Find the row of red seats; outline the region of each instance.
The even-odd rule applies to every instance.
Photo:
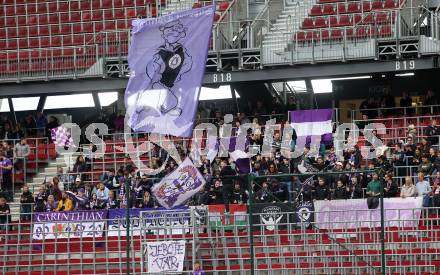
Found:
[[[354,13],[369,12],[373,10],[388,9],[394,9],[399,6],[399,2],[392,0],[388,0],[384,2],[382,1],[373,1],[353,2],[347,2],[349,3],[341,2],[335,4],[314,5],[310,12],[310,16],[332,15],[339,14],[350,13]]]
[[[80,11],[59,13],[35,15],[29,16],[25,15],[4,17],[0,17],[0,27],[5,27],[30,26],[52,24],[57,24],[77,22],[99,21],[108,20],[134,18],[138,16],[147,16],[147,9],[145,6],[144,8],[132,9],[101,10],[95,11]],[[151,8],[151,12],[155,12],[155,8]]]
[[[5,38],[15,38],[19,37],[23,38],[28,37],[34,37],[56,35],[77,34],[82,32],[87,33],[97,33],[103,30],[124,30],[128,29],[131,25],[130,20],[124,19],[114,20],[90,22],[76,23],[52,24],[48,25],[24,26],[19,28],[13,27],[5,28],[0,30],[0,39]]]
[[[78,58],[75,60],[71,57],[52,61],[44,62],[28,62],[20,63],[16,62],[4,64],[0,64],[0,72],[4,73],[13,74],[20,72],[44,72],[48,71],[49,73],[70,72],[76,69],[85,69],[90,67],[97,61],[94,59],[82,58]]]
[[[345,37],[350,38],[368,38],[377,36],[382,37],[388,37],[392,36],[392,29],[391,25],[383,25],[378,28],[371,26],[361,26],[354,28],[339,29],[314,31],[300,31],[295,34],[293,38],[294,41],[302,42],[311,41],[330,40],[336,40],[341,39]]]
[[[12,39],[6,39],[0,40],[0,49],[16,49],[18,48],[23,49],[36,48],[55,47],[66,46],[85,45],[89,43],[93,43],[95,35],[93,34],[89,34],[79,33],[81,34],[59,36],[45,37],[20,38]]]
[[[3,1],[4,9],[0,9],[0,15],[9,15],[32,14],[38,14],[60,12],[105,9],[135,7],[143,7],[149,4],[156,4],[155,0],[101,0],[63,1],[54,1],[50,2],[36,1],[17,1],[13,0],[9,1]]]
[[[346,15],[325,17],[309,18],[305,18],[303,22],[302,29],[318,28],[337,27],[350,26],[360,24],[380,24],[394,22],[396,17],[395,13],[389,12],[380,12],[376,13],[370,13],[363,17],[361,14]]]

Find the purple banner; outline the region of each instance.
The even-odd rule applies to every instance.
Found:
[[[125,95],[125,105],[129,116],[128,125],[135,131],[143,131],[185,137],[191,137],[195,113],[197,108],[200,90],[203,79],[215,9],[213,5],[201,8],[175,13],[158,18],[137,19],[132,21],[133,31],[128,57],[130,76]]]
[[[344,229],[348,228],[352,229],[357,228],[366,227],[370,228],[375,227],[380,227],[380,208],[372,209],[368,209],[367,203],[367,199],[353,199],[349,200],[319,201],[314,201],[316,226],[320,229]],[[420,196],[415,198],[388,198],[384,199],[385,218],[385,225],[389,227],[408,227],[417,226],[421,215],[422,199]]]

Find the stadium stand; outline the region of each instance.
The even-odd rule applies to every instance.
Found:
[[[45,107],[45,86],[23,92],[42,80],[65,93],[71,79],[88,78],[92,81],[106,80],[116,82],[128,76],[127,56],[131,21],[136,18],[157,17],[185,9],[193,9],[209,5],[211,1],[183,0],[99,0],[49,1],[3,0],[0,6],[0,81],[17,94],[7,94],[10,114],[0,117],[0,184],[0,274],[138,274],[146,272],[146,244],[151,241],[185,241],[184,274],[191,274],[197,262],[207,274],[383,274],[440,274],[440,98],[432,91],[422,95],[428,86],[434,89],[440,50],[439,7],[434,9],[421,0],[380,0],[240,1],[217,1],[207,69],[214,69],[211,87],[231,81],[236,84],[222,111],[217,101],[209,106],[200,103],[196,122],[211,122],[220,129],[225,129],[224,114],[234,112],[231,136],[239,135],[241,125],[248,123],[262,128],[247,135],[249,149],[270,148],[270,154],[253,156],[247,173],[234,159],[216,157],[211,162],[203,155],[199,170],[207,182],[206,186],[186,203],[182,209],[166,210],[161,207],[151,187],[174,171],[178,165],[161,146],[166,142],[161,140],[151,147],[144,144],[153,139],[146,133],[124,134],[124,115],[116,115],[123,104],[122,97],[113,103],[110,114],[103,115],[99,96],[93,91],[93,100],[98,114],[88,109],[53,111],[82,113],[77,122],[85,126],[90,122],[103,122],[110,126],[110,133],[101,135],[103,150],[83,137],[75,153],[58,153],[51,137],[51,129],[57,129],[58,123],[50,124],[41,112]],[[272,131],[263,124],[274,117],[278,123],[291,122],[286,115],[289,111],[312,108],[321,105],[334,107],[347,97],[350,108],[334,108],[331,126],[335,128],[344,122],[355,123],[345,134],[359,135],[357,141],[337,155],[333,143],[322,143],[302,149],[298,157],[281,157],[281,150],[294,151],[299,148],[295,134],[283,141],[284,127]],[[339,95],[318,104],[310,78],[323,68],[323,74],[333,75],[334,63],[344,66],[342,76],[351,75],[350,70],[373,64],[368,94],[362,88],[345,90],[335,84],[333,91],[343,90]],[[397,74],[432,70],[432,76],[417,78],[419,86],[395,90],[391,97],[386,87]],[[245,81],[239,78],[262,70],[265,77],[305,79],[305,93],[301,95],[286,82],[273,83],[264,79]],[[11,97],[34,94],[43,94],[34,110],[38,110],[35,118],[27,110],[15,112]],[[364,148],[375,142],[366,138],[364,130],[368,123],[384,124],[374,130],[374,135],[382,141],[381,155],[367,160]],[[198,157],[192,149],[194,139],[167,137],[171,139],[181,157]],[[139,169],[142,164],[153,170],[165,165],[160,174],[153,176],[144,175]],[[294,73],[284,75],[271,66],[298,68],[299,76]],[[413,97],[403,96],[397,105],[401,90],[413,88]],[[384,222],[380,221],[380,196],[384,197]],[[207,134],[203,133],[201,142],[204,149],[210,149]],[[109,72],[109,62],[115,64],[117,80]],[[90,85],[84,80],[67,92],[81,91],[77,86]],[[93,90],[112,90],[108,86],[96,84]],[[329,62],[329,67],[313,67],[315,62]],[[234,89],[247,91],[239,101]],[[30,81],[22,88],[16,88],[22,81]],[[314,102],[305,107],[301,99]],[[232,81],[231,73],[238,73],[238,78]]]
[[[14,1],[4,3],[0,10],[0,72],[5,78],[14,76],[18,74],[23,77],[33,78],[47,74],[53,75],[80,74],[96,71],[101,58],[126,55],[128,51],[128,42],[119,43],[128,39],[132,20],[136,18],[155,17],[186,8],[196,8],[207,4],[208,2],[181,1],[169,4],[165,1],[129,0],[116,0],[94,1],[90,0],[68,1],[56,0],[52,1],[15,3]],[[214,19],[216,23],[229,8],[230,2],[220,0],[217,4],[217,12]]]

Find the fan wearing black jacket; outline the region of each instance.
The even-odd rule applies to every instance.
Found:
[[[224,203],[229,203],[232,192],[233,186],[233,178],[236,174],[236,172],[232,169],[227,160],[222,160],[220,164],[221,169],[220,172],[219,176],[220,176],[223,187],[222,186],[223,193]]]
[[[358,179],[358,177],[354,176],[352,176],[351,179],[351,183],[349,187],[348,186],[350,197],[350,198],[355,199],[363,198],[363,191],[362,186]]]
[[[32,209],[34,202],[34,198],[32,192],[29,191],[29,187],[25,185],[23,188],[23,192],[20,197],[21,209],[21,221],[24,221],[31,220],[31,217]]]
[[[338,179],[337,184],[337,185],[333,192],[332,197],[332,199],[338,200],[343,199],[348,199],[350,194],[349,193],[349,188],[346,188],[340,179],[339,181]]]
[[[393,180],[393,178],[392,174],[386,174],[384,178],[385,182],[384,183],[384,197],[389,198],[396,197],[398,192],[398,187],[397,183]]]
[[[315,188],[313,196],[314,201],[315,200],[329,200],[330,198],[330,189],[327,185],[324,179],[320,177],[318,180],[318,184]]]
[[[231,198],[231,203],[234,204],[246,204],[247,202],[248,197],[245,191],[242,190],[239,182],[235,182],[234,187]]]
[[[219,204],[224,204],[225,202],[224,195],[223,197],[224,192],[223,188],[222,183],[218,178],[215,182],[213,187],[211,187],[209,194],[209,203],[210,205]]]

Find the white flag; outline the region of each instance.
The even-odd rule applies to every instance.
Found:
[[[205,180],[197,168],[189,158],[186,158],[172,173],[166,176],[157,184],[153,186],[152,191],[159,204],[168,209],[182,205],[202,188],[205,184]]]

